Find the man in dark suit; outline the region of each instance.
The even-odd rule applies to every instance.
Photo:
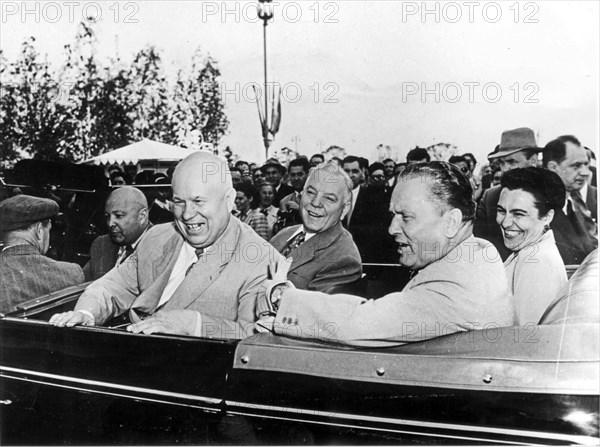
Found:
[[[5,244],[0,253],[0,312],[8,312],[14,310],[18,304],[61,289],[83,283],[85,278],[80,266],[74,263],[58,262],[45,256],[48,250],[50,241],[51,218],[59,214],[59,205],[52,200],[25,195],[18,195],[0,202],[0,235]]]
[[[291,266],[287,277],[297,288],[327,292],[333,286],[354,282],[361,277],[362,269],[360,254],[349,232],[342,227],[341,220],[349,209],[352,182],[335,162],[329,162],[313,170],[308,177],[300,200],[300,216],[303,224],[285,228],[272,238],[271,243],[284,256],[292,258]]]
[[[364,186],[368,164],[366,159],[353,156],[347,156],[342,163],[343,168],[352,181],[353,185],[350,209],[343,221],[343,225],[351,233],[360,253],[363,262],[372,263],[386,263],[395,262],[396,257],[393,251],[393,240],[387,231],[392,218],[389,212],[389,198],[384,189]]]
[[[537,145],[533,130],[526,128],[516,128],[518,129],[503,131],[501,138],[501,143],[492,153],[488,155],[488,159],[497,161],[502,172],[517,168],[533,167],[537,166],[537,154],[541,150]],[[478,204],[473,233],[476,237],[486,239],[494,244],[503,260],[509,256],[510,252],[505,246],[500,228],[496,220],[497,207],[502,186],[496,186],[486,190]]]
[[[144,194],[136,188],[131,186],[123,186],[113,191],[108,198],[105,207],[105,216],[109,234],[100,236],[95,239],[90,249],[91,258],[85,266],[83,270],[87,281],[95,280],[103,276],[113,268],[126,260],[135,250],[142,236],[150,226],[148,218],[148,206]]]
[[[283,228],[301,223],[299,211],[300,205],[300,199],[301,193],[305,185],[310,168],[310,165],[307,159],[302,157],[293,160],[289,163],[288,170],[291,185],[295,191],[281,199],[278,214],[278,220],[274,234]]]
[[[283,177],[286,173],[286,168],[278,163],[268,161],[262,166],[261,170],[265,176],[265,180],[269,183],[273,184],[276,190],[273,206],[279,207],[282,199],[288,195],[294,193],[294,188],[282,182]]]
[[[598,246],[597,231],[597,189],[588,184],[590,175],[589,166],[589,160],[585,151],[578,139],[570,135],[565,135],[552,140],[544,147],[543,160],[544,167],[557,173],[563,182],[567,192],[567,199],[564,208],[555,213],[555,217],[551,224],[556,240],[557,246],[565,264],[580,264],[586,256]]]

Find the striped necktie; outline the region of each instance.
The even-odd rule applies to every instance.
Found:
[[[306,234],[304,231],[301,231],[289,241],[285,248],[283,249],[282,254],[284,257],[288,257],[291,252],[295,249],[299,247],[305,240]]]

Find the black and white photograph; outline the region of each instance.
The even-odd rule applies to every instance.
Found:
[[[394,0],[202,0],[0,1],[0,445],[116,445],[600,445],[600,295],[599,291],[597,158],[600,141],[600,2],[591,0],[408,1]]]

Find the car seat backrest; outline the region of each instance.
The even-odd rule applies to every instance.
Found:
[[[557,299],[552,302],[540,320],[539,324],[560,324],[591,323],[600,324],[600,319],[598,257],[598,251],[597,249],[588,255],[581,265],[571,277],[559,295]]]

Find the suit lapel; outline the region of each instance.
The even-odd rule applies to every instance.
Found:
[[[152,275],[149,279],[150,286],[139,295],[132,307],[131,311],[136,312],[141,312],[147,314],[154,312],[158,303],[167,284],[180,252],[183,244],[183,238],[178,232],[170,237],[158,252],[158,255],[152,263]],[[140,259],[138,260],[138,269],[140,269]],[[138,271],[138,275],[142,276],[144,273]],[[131,312],[129,312],[133,322],[133,316]],[[142,268],[144,268],[142,260]]]
[[[204,253],[173,294],[171,298],[165,305],[165,309],[173,308],[180,309],[187,308],[190,304],[199,299],[211,284],[216,280],[224,266],[228,264],[236,251],[240,235],[240,227],[238,218],[232,217],[223,235],[210,247]]]
[[[324,232],[316,234],[307,241],[299,246],[291,255],[293,260],[289,270],[292,271],[313,260],[317,252],[328,247],[338,238],[342,231],[342,226],[340,221],[337,224]]]

